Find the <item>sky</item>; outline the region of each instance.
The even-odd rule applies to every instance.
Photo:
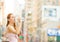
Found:
[[[16,2],[19,3],[21,9],[24,9],[25,3],[25,1],[23,0],[5,0],[4,3],[4,14],[7,15],[9,13],[14,13],[15,11],[16,6]]]

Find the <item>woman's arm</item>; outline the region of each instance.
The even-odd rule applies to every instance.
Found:
[[[16,30],[18,34],[21,32],[22,24],[22,20],[21,22],[20,18],[16,19],[19,21],[17,23],[19,24],[16,26]]]

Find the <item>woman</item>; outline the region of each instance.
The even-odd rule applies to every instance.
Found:
[[[9,42],[18,42],[18,35],[20,32],[20,28],[17,28],[16,24],[15,23],[15,19],[13,15],[12,14],[11,12],[9,15],[8,13],[7,20],[7,24],[6,37],[8,38]],[[20,22],[20,21],[19,20],[19,22]],[[20,26],[19,25],[19,27],[20,27]]]

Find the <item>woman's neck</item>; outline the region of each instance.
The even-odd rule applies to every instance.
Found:
[[[9,23],[9,25],[14,26],[14,24],[13,23]]]

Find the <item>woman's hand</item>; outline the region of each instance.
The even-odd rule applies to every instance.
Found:
[[[18,16],[17,20],[20,24],[21,21],[20,16],[19,18]]]

